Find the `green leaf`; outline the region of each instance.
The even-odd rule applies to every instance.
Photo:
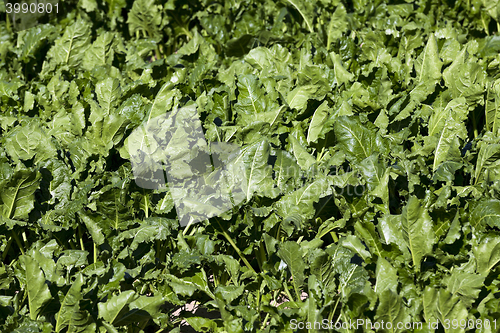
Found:
[[[407,259],[411,259],[411,255],[408,249],[406,241],[404,235],[403,237],[402,219],[400,215],[385,215],[379,219],[379,222],[377,226],[380,234],[381,235],[381,239],[384,244],[395,244]]]
[[[397,271],[387,260],[382,257],[377,258],[376,278],[376,282],[374,290],[377,293],[381,293],[387,290],[390,290],[395,293],[397,292],[398,280]]]
[[[452,64],[444,70],[443,75],[447,87],[448,87],[453,98],[464,97],[469,104],[473,105],[482,101],[484,92],[486,87],[486,74],[481,65],[471,60],[468,55],[467,49],[472,46],[464,47],[460,53],[456,57]]]
[[[454,295],[458,295],[463,303],[466,307],[470,308],[475,301],[479,295],[485,279],[485,276],[477,275],[479,274],[470,273],[458,270],[454,270],[451,275],[443,279],[443,283],[447,286],[448,290]]]
[[[199,332],[204,331],[211,331],[216,330],[217,326],[217,324],[214,320],[202,317],[187,317],[186,320],[190,327],[192,327],[194,330]]]
[[[83,19],[79,19],[65,29],[64,35],[56,40],[54,46],[52,46],[48,53],[48,57],[54,60],[55,64],[65,64],[71,67],[74,67],[80,65],[84,55],[90,45],[90,29],[88,24]]]
[[[334,67],[335,76],[338,84],[345,84],[354,80],[354,75],[347,70],[344,66],[339,55],[334,52],[330,52],[330,57],[332,60]]]
[[[7,14],[9,2],[0,2],[0,60],[0,332],[182,332],[188,323],[195,331],[258,332],[322,331],[315,322],[341,323],[359,320],[394,324],[384,332],[494,332],[483,325],[499,318],[500,212],[500,133],[499,120],[500,72],[500,0],[437,1],[325,0],[238,1],[78,0],[74,6],[49,0],[53,13],[28,22],[24,13]],[[482,328],[452,329],[446,323],[471,321],[483,320]],[[423,322],[423,328],[397,328],[395,323]],[[34,26],[21,32],[18,22]],[[292,322],[314,325],[293,328]],[[341,331],[370,331],[369,327]]]
[[[132,290],[127,290],[111,297],[105,302],[98,302],[98,317],[103,319],[111,324],[120,319],[121,315],[126,313],[128,306],[131,302],[137,299],[136,293]]]
[[[85,135],[94,144],[89,147],[94,153],[104,154],[115,145],[119,143],[123,137],[124,133],[128,126],[133,121],[139,123],[142,117],[140,115],[143,110],[140,104],[132,97],[126,100],[117,111],[117,108],[122,92],[119,79],[108,78],[96,84],[96,93],[99,105],[93,101],[90,102],[91,108],[89,119],[92,125]],[[135,110],[131,109],[135,106]]]
[[[486,274],[490,272],[494,267],[500,263],[500,238],[496,235],[491,234],[487,234],[478,241],[472,248],[472,250],[476,259],[476,271],[481,274]]]
[[[359,162],[372,155],[374,151],[385,152],[385,142],[377,133],[372,124],[363,125],[358,117],[340,116],[334,125],[335,134],[339,148],[346,152],[347,157],[354,162]]]
[[[129,31],[132,36],[138,36],[139,32],[141,32],[146,36],[152,38],[157,38],[161,36],[161,30],[163,26],[161,11],[162,7],[156,4],[154,0],[135,0],[131,10],[128,14],[127,24],[129,25]]]
[[[309,100],[312,99],[322,99],[324,96],[324,87],[318,84],[311,84],[307,85],[300,86],[295,88],[287,94],[286,99],[289,107],[295,109],[299,110],[301,113],[306,108]]]
[[[333,273],[339,274],[338,283],[339,281],[338,289],[332,291],[341,292],[343,299],[349,299],[350,296],[354,294],[364,294],[366,289],[365,288],[368,281],[368,272],[361,266],[351,262],[355,253],[351,250],[339,245],[337,246],[333,246],[327,249],[329,256],[327,263],[324,267],[324,269],[331,272],[324,272],[325,279],[329,279]]]
[[[422,294],[423,312],[423,316],[426,322],[431,323],[429,322],[434,322],[437,320],[437,316],[436,312],[437,304],[436,300],[438,295],[438,290],[434,287],[426,286]]]
[[[464,138],[465,128],[462,122],[467,115],[467,111],[465,101],[462,97],[461,99],[452,100],[447,106],[443,112],[446,116],[443,118],[444,122],[442,125],[442,129],[437,137],[434,161],[433,166],[433,171],[436,171],[439,165],[445,161],[452,159],[458,159],[459,154],[458,139],[460,137]],[[433,131],[429,134],[433,133],[438,127],[438,125],[432,127]]]
[[[25,60],[29,57],[35,57],[37,50],[43,45],[43,41],[49,37],[54,31],[53,27],[47,24],[38,25],[31,28],[27,30],[27,33],[23,36],[22,41],[21,59]],[[21,38],[21,35],[17,36]]]
[[[485,102],[485,125],[487,130],[493,132],[496,136],[500,127],[500,80],[496,80],[489,85],[487,90],[487,94]]]
[[[147,122],[154,118],[163,114],[166,112],[171,110],[174,105],[178,103],[178,99],[180,99],[180,91],[172,88],[172,82],[167,82],[161,87],[156,96],[153,102],[149,111]]]
[[[296,159],[299,166],[304,170],[309,170],[312,165],[316,163],[316,159],[311,155],[310,155],[293,134],[288,135],[288,139],[291,145],[292,149],[292,151]]]
[[[343,33],[347,30],[349,25],[348,23],[346,10],[343,4],[339,3],[336,8],[333,14],[330,18],[330,22],[328,25],[327,40],[326,49],[329,50],[330,46],[333,42],[341,37]]]
[[[182,296],[192,296],[194,292],[198,289],[191,281],[186,281],[188,280],[181,279],[169,274],[168,273],[165,277],[167,282],[174,292]]]
[[[234,105],[234,109],[238,114],[238,122],[245,126],[256,121],[265,121],[270,123],[274,123],[282,108],[275,102],[266,95],[261,83],[256,75],[251,74],[247,75],[238,75],[238,102]]]
[[[257,142],[243,149],[240,154],[235,160],[235,165],[241,161],[245,164],[245,174],[242,176],[246,178],[244,183],[245,188],[243,188],[247,202],[251,199],[254,194],[265,195],[269,193],[271,185],[271,181],[270,177],[271,173],[271,169],[267,162],[270,153],[270,149],[268,141],[264,139]]]
[[[317,142],[318,138],[324,137],[324,135],[321,135],[324,127],[325,123],[329,116],[329,107],[327,101],[324,101],[315,111],[311,120],[307,133],[307,142],[308,144],[312,142]]]
[[[82,0],[79,5],[83,8],[88,12],[91,12],[97,9],[97,4],[96,0]]]
[[[300,14],[303,18],[310,33],[314,32],[312,25],[312,18],[309,16],[311,11],[306,7],[308,7],[308,3],[304,3],[300,1],[294,0],[287,0],[287,2],[291,4]]]
[[[83,275],[81,273],[77,275],[75,280],[66,294],[61,300],[61,306],[59,311],[55,317],[56,321],[55,332],[59,332],[67,327],[67,332],[84,332],[91,329],[96,324],[91,324],[88,313],[80,309],[80,302],[83,298],[83,294],[81,293],[81,289],[84,283]]]
[[[276,161],[274,167],[275,180],[278,187],[282,193],[288,192],[287,189],[295,189],[294,183],[299,177],[300,172],[300,168],[296,160],[293,155],[286,151],[282,150],[278,150],[276,153]]]
[[[174,230],[177,229],[178,223],[176,220],[159,217],[152,217],[142,220],[141,226],[121,232],[118,238],[121,241],[128,239],[133,239],[132,243],[129,245],[128,250],[134,251],[142,244],[152,242],[155,240],[159,240],[163,241],[167,240]]]
[[[481,200],[475,207],[471,213],[470,218],[471,224],[474,228],[479,230],[483,229],[485,225],[487,225],[493,228],[500,228],[500,201],[495,199],[490,199],[488,200]]]
[[[284,196],[276,203],[277,213],[284,218],[297,214],[307,219],[312,218],[315,212],[314,207],[314,203],[319,201],[318,200],[322,197],[326,196],[329,190],[329,185],[326,178],[320,178],[302,187],[295,191]]]
[[[229,304],[234,300],[243,294],[244,290],[244,286],[242,285],[238,286],[232,285],[228,285],[230,286],[219,286],[215,289],[214,294],[218,294]]]
[[[209,287],[208,277],[207,277],[206,273],[203,269],[201,272],[196,272],[193,276],[185,277],[184,279],[185,281],[193,283],[198,289],[204,292],[213,299],[215,299],[214,295],[211,291]]]
[[[98,245],[102,245],[105,241],[104,235],[103,234],[102,229],[95,220],[95,218],[92,218],[83,212],[79,211],[78,214],[85,225],[91,236],[94,243]]]
[[[69,202],[72,188],[71,183],[71,179],[72,174],[71,169],[60,160],[56,159],[51,159],[39,164],[41,167],[47,169],[50,173],[51,179],[48,185],[48,190],[51,196],[47,203],[56,205],[57,208],[66,206]],[[46,182],[42,181],[43,186],[46,186]]]
[[[369,157],[365,159],[361,162],[359,166],[365,179],[366,179],[368,189],[372,195],[379,197],[383,202],[384,204],[388,205],[389,201],[389,190],[388,185],[390,170],[386,168],[385,164],[381,159],[379,155],[374,154]],[[384,212],[388,212],[387,207]]]
[[[377,308],[376,319],[379,323],[383,321],[393,323],[400,323],[407,322],[409,318],[407,314],[406,307],[403,302],[401,297],[392,290],[388,289],[379,294],[380,303]],[[394,332],[403,332],[403,330],[398,329],[395,327],[391,330]]]
[[[465,322],[467,319],[468,312],[465,306],[460,299],[460,297],[445,290],[441,289],[438,293],[437,298],[435,302],[437,301],[437,305],[435,311],[437,319],[439,319],[441,325],[444,325],[449,322],[453,320]],[[443,330],[447,333],[463,332],[466,331],[459,326],[453,329],[453,325],[446,325],[447,329]]]
[[[486,180],[489,180],[491,171],[491,175],[494,175],[496,171],[500,166],[500,144],[485,144],[481,146],[477,159],[474,177],[474,184],[476,184],[482,180],[486,177]]]
[[[50,291],[46,283],[44,274],[37,261],[28,256],[23,256],[24,264],[26,272],[26,290],[28,297],[28,302],[30,317],[31,320],[36,320],[41,313],[44,307],[52,298]]]
[[[423,256],[427,255],[432,253],[433,246],[435,242],[435,237],[433,229],[432,220],[427,210],[415,196],[411,196],[407,204],[404,208],[401,218],[402,233],[407,246],[410,251],[415,271],[420,272],[420,264]]]
[[[152,318],[157,318],[160,311],[160,307],[166,302],[163,296],[139,296],[138,298],[132,301],[128,305],[129,311],[118,318],[114,320],[115,326],[122,326],[126,325],[128,326],[146,321]]]
[[[105,0],[108,9],[107,16],[110,20],[110,28],[115,30],[117,23],[116,21],[123,22],[122,10],[126,8],[127,4],[125,0]]]
[[[356,236],[366,244],[370,250],[371,253],[376,255],[382,259],[384,251],[381,243],[379,234],[375,231],[375,225],[371,223],[363,223],[358,220],[354,226],[356,232]]]
[[[39,186],[41,176],[40,173],[24,169],[16,171],[3,188],[0,194],[0,196],[2,203],[2,216],[7,219],[16,219],[27,220],[29,213],[34,209],[34,202],[35,192]]]
[[[427,84],[432,84],[440,80],[441,76],[441,72],[442,62],[439,57],[438,50],[438,46],[434,34],[430,34],[427,44],[419,58],[422,61],[417,61],[416,68],[419,82],[430,82]]]
[[[121,89],[119,80],[111,78],[108,78],[96,84],[96,91],[97,99],[101,108],[105,115],[110,114],[113,106],[115,106],[119,98],[121,93]],[[92,113],[89,119],[94,125],[94,122],[101,120],[102,116],[96,114],[92,115]]]
[[[5,146],[8,152],[15,161],[24,160],[28,160],[34,157],[35,163],[45,160],[56,155],[57,151],[51,139],[40,126],[40,124],[34,120],[33,120],[28,123],[16,127],[5,136]]]
[[[292,276],[293,281],[292,282],[295,292],[297,299],[299,299],[301,294],[301,288],[303,284],[304,280],[304,274],[305,264],[302,258],[301,254],[300,245],[294,242],[287,241],[280,245],[278,251],[278,255],[286,264]]]
[[[82,60],[82,67],[90,71],[99,66],[112,65],[114,57],[114,52],[113,46],[115,42],[116,36],[115,34],[109,32],[105,32],[104,34],[99,35],[85,53]]]

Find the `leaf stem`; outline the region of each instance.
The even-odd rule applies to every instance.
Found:
[[[260,314],[260,298],[261,300],[260,288],[258,288],[257,291],[257,310]]]
[[[323,146],[321,152],[318,154],[317,159],[318,162],[321,161],[322,158],[325,151],[325,146]]]
[[[84,251],[85,251],[84,243],[83,242],[83,238],[80,225],[78,225],[79,242],[81,250]]]
[[[4,250],[2,254],[2,262],[4,261],[6,257],[11,245],[13,241],[14,240],[12,236],[10,236],[8,241]]]
[[[165,261],[166,259],[166,253],[168,248],[167,244],[163,244],[163,247],[161,247],[159,259]]]
[[[181,30],[183,30],[185,35],[188,37],[188,41],[192,39],[193,37],[189,30],[187,30],[182,21],[182,23],[181,23],[176,15],[173,16],[178,25],[180,26]]]
[[[139,326],[142,332],[144,330],[146,326],[149,322],[149,319],[146,320],[141,324]]]
[[[319,216],[325,207],[330,201],[333,197],[333,195],[329,197],[323,204],[319,210],[318,210],[313,219],[314,220]]]
[[[224,236],[232,246],[238,254],[244,263],[247,267],[249,269],[255,273],[256,275],[257,273],[247,260],[241,251],[237,246],[230,236],[222,226],[219,221],[218,218],[214,218],[221,229]]]
[[[97,249],[96,244],[97,243],[93,242],[93,263],[95,264],[97,261]]]
[[[160,58],[160,54],[159,47],[157,46],[154,51],[155,51],[155,57],[156,59],[154,60],[159,60]]]
[[[144,205],[145,215],[147,219],[149,216],[149,201],[147,195],[144,195],[144,203],[145,201]]]
[[[192,39],[193,37],[194,36],[190,33],[189,29],[188,31],[185,27],[182,27],[182,29],[185,33],[188,38],[189,38],[188,41]]]
[[[12,33],[10,22],[10,15],[6,14],[6,25],[7,31],[10,33],[8,34]]]
[[[473,110],[472,112],[473,127],[474,131],[474,138],[476,139],[478,135],[476,120],[475,116],[475,112]]]
[[[266,260],[266,256],[264,246],[263,248],[263,243],[261,243],[258,248],[256,256],[259,267],[260,270],[263,271],[263,264]]]
[[[192,224],[192,220],[190,220],[184,229],[182,235],[184,236],[186,235],[188,230]]]
[[[261,330],[263,330],[267,324],[268,319],[270,315],[269,311],[267,314],[266,312],[266,316],[263,321],[261,325]],[[273,300],[276,307],[277,305],[276,298],[278,291],[279,290],[275,290],[273,296]]]
[[[310,33],[313,33],[314,31],[310,24],[308,19],[307,17],[302,11],[297,4],[290,0],[287,1],[299,12],[299,13],[303,18],[306,23],[307,26]]]
[[[285,286],[284,290],[287,296],[290,300],[290,301],[295,302],[295,301],[290,292],[288,289],[288,285],[285,279],[284,284],[284,288]]]
[[[265,327],[270,314],[269,315],[269,311],[266,315],[266,318],[265,316],[264,320],[261,325],[261,329],[262,331]]]
[[[23,246],[20,239],[19,238],[17,234],[13,231],[12,230],[12,235],[18,246],[19,247],[22,254],[23,255],[25,254]]]
[[[213,274],[213,278],[214,288],[217,288],[220,283],[218,281],[217,275],[215,274]]]
[[[337,299],[337,301],[332,312],[329,314],[329,318],[328,319],[330,324],[332,322],[334,314],[335,314],[338,304],[340,300],[340,295]]]

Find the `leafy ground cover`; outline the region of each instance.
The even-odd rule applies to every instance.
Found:
[[[333,326],[360,319],[376,322],[424,322],[423,328],[385,328],[389,332],[500,332],[499,268],[500,256],[500,71],[499,2],[486,0],[354,1],[228,1],[80,0],[62,17],[16,32],[0,2],[0,250],[0,332],[181,332],[181,322],[200,332],[287,332],[308,330],[292,327],[291,322],[328,323],[307,331],[370,332],[368,327],[337,329]],[[239,145],[248,183],[246,200],[224,215],[181,228],[170,192],[140,188],[135,182],[126,141],[135,128],[157,116],[186,105],[196,106],[208,142],[226,142]],[[194,300],[203,313],[184,310]]]

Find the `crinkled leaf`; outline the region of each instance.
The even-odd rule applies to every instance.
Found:
[[[376,151],[381,152],[385,151],[385,144],[382,138],[378,135],[373,127],[361,123],[358,117],[351,117],[343,116],[338,118],[334,125],[335,134],[339,148],[343,149],[350,160],[354,162],[358,162],[372,155],[372,153]]]
[[[65,29],[63,36],[57,39],[54,46],[49,51],[48,56],[54,60],[55,64],[65,64],[71,67],[78,66],[81,62],[85,53],[90,45],[90,28],[87,22],[82,19],[79,19]]]
[[[480,201],[471,213],[470,217],[471,225],[475,228],[481,230],[486,225],[487,225],[493,228],[500,228],[500,201],[495,199],[489,199]]]
[[[487,273],[491,270],[495,268],[500,262],[500,237],[492,234],[488,234],[480,239],[477,244],[473,246],[472,250],[476,259],[477,268],[476,269],[478,273],[482,274]]]
[[[32,171],[24,169],[16,171],[3,188],[0,194],[0,196],[2,203],[2,216],[6,219],[27,219],[29,214],[34,207],[34,195],[39,186],[40,178],[41,176],[39,172]]]

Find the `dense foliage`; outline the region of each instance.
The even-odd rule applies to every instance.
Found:
[[[292,332],[291,321],[341,323],[359,319],[390,322],[440,322],[440,328],[409,329],[414,332],[500,332],[500,297],[500,137],[500,39],[497,35],[500,19],[499,0],[344,1],[198,0],[80,0],[64,15],[22,31],[14,31],[0,1],[0,252],[0,332],[179,332],[187,322],[196,331],[233,332]],[[249,197],[230,212],[187,227],[180,227],[169,191],[143,189],[135,183],[126,142],[133,130],[150,119],[182,106],[195,104],[208,142],[221,141],[239,145],[247,168]],[[469,328],[444,326],[453,319],[474,324]],[[196,302],[197,312],[185,310],[184,305]],[[323,331],[361,332],[350,327]]]

